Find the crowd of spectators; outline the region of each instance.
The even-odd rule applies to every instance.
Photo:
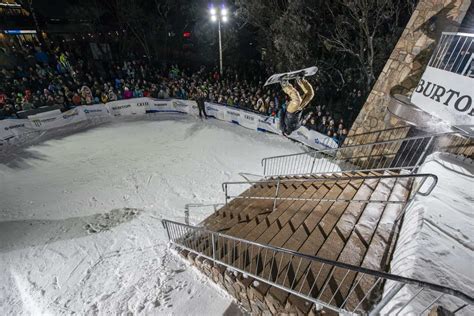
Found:
[[[222,77],[218,71],[209,71],[205,67],[192,71],[188,69],[180,69],[177,65],[167,68],[152,66],[143,59],[133,58],[121,62],[99,61],[83,57],[76,52],[59,49],[46,52],[37,47],[22,47],[16,48],[0,48],[0,118],[12,118],[19,112],[46,106],[58,105],[65,110],[80,105],[87,105],[132,98],[141,97],[193,99],[203,91],[208,101],[241,108],[267,115],[279,117],[286,107],[287,99],[277,85],[263,88],[263,78],[253,77],[246,77],[233,69],[227,69]],[[326,106],[314,104],[305,114],[304,125],[309,128],[332,137],[339,143],[343,141],[347,132],[344,120],[334,116]],[[313,103],[318,102],[316,97]]]

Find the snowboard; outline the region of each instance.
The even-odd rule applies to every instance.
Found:
[[[266,86],[271,85],[276,83],[280,83],[283,81],[302,78],[314,75],[317,73],[318,69],[316,66],[306,68],[290,72],[284,73],[275,74],[269,77],[267,81],[265,82],[264,86]]]

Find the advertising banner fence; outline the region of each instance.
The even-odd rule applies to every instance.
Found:
[[[158,113],[162,112],[175,113],[182,113],[197,116],[199,112],[197,102],[190,100],[161,100],[149,98],[139,98],[109,102],[111,103],[80,106],[62,113],[58,110],[46,112],[31,116],[26,119],[9,119],[0,121],[0,143],[14,143],[23,139],[29,133],[48,131],[82,122],[96,123],[100,121],[111,120],[121,117],[146,115],[148,113]],[[236,124],[252,130],[274,133],[281,135],[278,118],[251,112],[241,109],[213,103],[205,103],[206,113],[211,117]],[[336,148],[337,144],[330,138],[317,132],[302,127],[293,133],[289,137],[306,145],[316,149]]]

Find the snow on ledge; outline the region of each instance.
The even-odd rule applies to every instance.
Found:
[[[474,217],[473,206],[474,169],[472,164],[463,162],[451,155],[435,153],[421,166],[420,173],[433,173],[439,177],[438,185],[428,197],[417,196],[412,204],[407,209],[391,264],[391,273],[402,276],[414,278],[450,287],[471,295],[474,291],[474,270],[471,265],[474,260]],[[396,312],[409,299],[420,289],[410,286],[402,289],[390,304],[383,310],[381,314],[388,314]],[[424,292],[400,312],[403,314],[409,314],[418,313],[426,307],[426,302],[432,302],[436,297],[433,293]],[[440,305],[452,310],[460,306],[462,302],[458,300],[454,302],[448,296],[444,296]],[[461,314],[473,314],[474,310],[462,309]],[[388,281],[385,286],[385,292],[393,285]]]

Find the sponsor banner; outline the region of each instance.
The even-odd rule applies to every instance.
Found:
[[[174,99],[171,101],[173,109],[178,112],[187,113],[193,115],[198,115],[199,113],[197,102],[192,100],[186,100]]]
[[[263,131],[269,132],[277,134],[282,134],[280,129],[279,118],[273,117],[260,116],[257,127],[258,130]]]
[[[220,120],[231,122],[241,125],[244,127],[255,130],[271,132],[277,134],[281,134],[281,131],[279,129],[279,119],[274,117],[270,117],[262,115],[248,111],[218,104],[211,103],[205,102],[206,109],[206,113],[210,116],[214,117]]]
[[[28,119],[31,123],[32,128],[38,130],[47,130],[51,129],[58,128],[71,124],[76,123],[83,121],[87,119],[85,114],[80,107],[78,107],[62,113],[58,110],[42,113],[37,115],[29,116]]]
[[[261,117],[260,115],[248,112],[242,112],[239,120],[239,124],[244,127],[255,130],[258,130],[258,126],[259,120],[264,117]]]
[[[454,126],[459,125],[474,125],[474,78],[434,68],[428,66],[421,79],[411,98],[411,102],[423,110],[445,121]]]
[[[110,114],[116,117],[121,116],[146,115],[147,106],[148,108],[150,103],[150,98],[139,98],[137,99],[130,99],[114,101],[106,104],[106,105],[109,110]]]
[[[92,117],[110,117],[110,115],[108,107],[104,104],[93,104],[95,105],[91,105],[76,107],[79,108],[84,113],[87,118]]]
[[[0,142],[12,141],[24,134],[31,132],[32,130],[31,122],[26,119],[5,119],[0,121]]]
[[[325,149],[338,148],[338,145],[332,138],[313,130],[310,130],[303,126],[298,129],[292,133],[289,137],[302,143],[310,147],[323,150]]]
[[[150,99],[149,100],[149,105],[147,109],[147,113],[169,112],[176,112],[176,111],[172,106],[172,101],[170,100]]]
[[[26,137],[28,133],[36,133],[65,126],[83,121],[87,121],[99,117],[108,118],[137,115],[158,112],[177,112],[198,115],[197,102],[190,100],[161,100],[149,98],[138,98],[111,102],[107,104],[98,104],[86,106],[80,106],[63,113],[58,110],[42,113],[28,117],[28,119],[9,119],[0,121],[0,142],[4,143],[19,140]],[[205,107],[208,115],[217,119],[238,124],[249,129],[269,132],[281,135],[278,118],[266,116],[236,108],[206,102]],[[310,147],[318,149],[337,148],[337,144],[333,139],[314,131],[302,127],[290,135],[290,137]]]
[[[215,118],[221,120],[226,120],[225,117],[225,108],[227,107],[217,104],[205,102],[205,107],[207,115]]]

